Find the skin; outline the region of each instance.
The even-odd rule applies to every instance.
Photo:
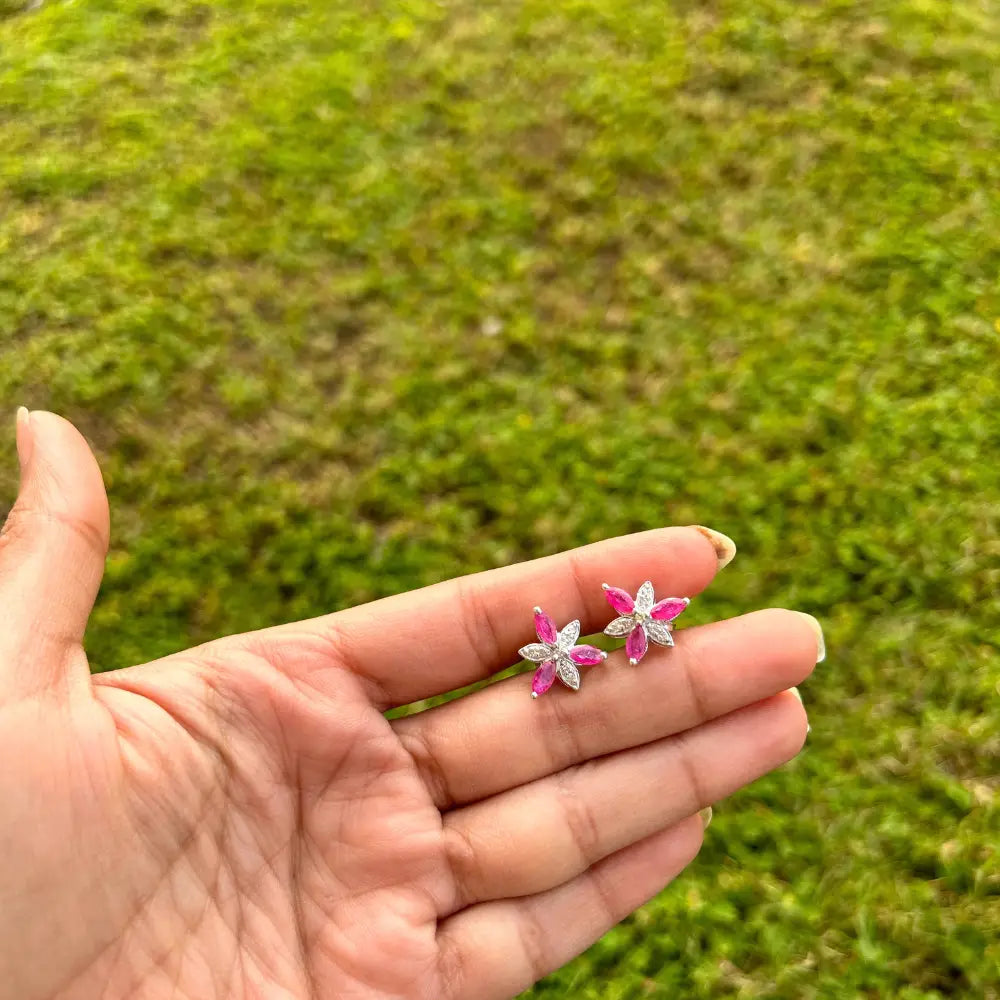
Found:
[[[696,528],[667,528],[602,542],[556,556],[464,578],[321,618],[220,640],[145,665],[91,677],[81,641],[102,574],[109,536],[108,504],[97,463],[77,430],[54,414],[36,412],[18,421],[21,490],[0,543],[0,998],[87,998],[507,998],[563,964],[672,880],[696,855],[704,833],[698,811],[793,757],[806,738],[806,714],[791,688],[810,674],[820,651],[814,620],[792,611],[770,610],[679,632],[674,650],[653,649],[636,668],[618,650],[600,667],[586,668],[579,693],[557,687],[536,701],[529,697],[530,675],[511,678],[449,704],[390,723],[384,710],[484,678],[514,661],[518,647],[534,638],[530,608],[538,602],[560,624],[579,616],[587,635],[612,618],[599,585],[607,578],[631,588],[651,577],[659,594],[694,595],[710,583],[720,560],[711,539]]]

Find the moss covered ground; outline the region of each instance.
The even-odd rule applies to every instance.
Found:
[[[720,806],[700,858],[676,884],[531,995],[582,998],[1000,998],[1000,597],[1000,7],[985,0],[670,0],[307,2],[296,0],[48,1],[34,11],[0,0],[0,391],[12,418],[1,492],[14,496],[14,406],[55,408],[78,422],[100,453],[113,502],[115,542],[88,641],[97,668],[124,666],[212,636],[315,613],[623,532],[669,523],[705,522],[735,537],[741,553],[687,616],[693,624],[771,604],[807,609],[826,623],[829,657],[802,691],[814,728],[799,760]]]

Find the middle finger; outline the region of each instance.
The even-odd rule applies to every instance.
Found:
[[[650,742],[691,728],[773,695],[806,679],[823,652],[820,624],[808,614],[771,608],[732,619],[677,632],[674,649],[653,651],[636,667],[627,666],[622,652],[612,654],[603,667],[592,671],[579,692],[556,690],[536,700],[529,697],[530,675],[522,674],[441,706],[392,722],[398,736],[412,755],[440,809],[473,802],[594,757]]]

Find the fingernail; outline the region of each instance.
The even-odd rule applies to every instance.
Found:
[[[787,690],[795,696],[804,707],[804,703],[800,692],[797,687],[792,687]],[[807,717],[807,734],[811,732],[811,724],[809,723]]]
[[[30,461],[33,449],[33,442],[30,421],[30,414],[26,407],[20,406],[17,411],[16,424],[16,443],[18,458],[22,473],[26,470]]]
[[[803,612],[799,612],[808,622],[816,635],[817,645],[817,650],[816,663],[823,662],[826,656],[825,640],[822,626],[818,620],[813,616]]]
[[[713,815],[713,808],[710,806],[699,811],[698,815],[699,815],[702,821],[704,830],[708,828],[712,821]]]
[[[722,533],[701,525],[692,526],[707,538],[715,550],[718,562],[718,568],[722,569],[732,561],[737,551],[736,546],[732,539]]]

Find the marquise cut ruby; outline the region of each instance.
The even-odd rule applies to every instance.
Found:
[[[537,696],[548,691],[554,682],[556,675],[556,663],[552,660],[548,660],[540,664],[534,675],[532,682],[532,696]]]

